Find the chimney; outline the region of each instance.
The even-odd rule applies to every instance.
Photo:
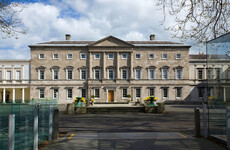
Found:
[[[71,39],[71,35],[70,34],[66,34],[66,36],[65,34],[66,40],[70,40]]]
[[[150,40],[155,40],[155,35],[153,34],[151,35],[150,36]]]

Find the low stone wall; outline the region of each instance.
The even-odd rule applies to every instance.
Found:
[[[157,103],[157,106],[149,106],[145,104],[145,112],[148,113],[165,113],[165,103]]]

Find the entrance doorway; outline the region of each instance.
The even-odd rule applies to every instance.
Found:
[[[108,102],[114,102],[114,90],[108,90]]]

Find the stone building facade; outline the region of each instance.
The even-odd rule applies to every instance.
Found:
[[[25,101],[30,99],[30,61],[28,60],[0,60],[0,102],[5,103],[18,103],[16,102],[22,103],[20,102],[24,103]]]
[[[189,100],[191,88],[190,86],[189,51],[190,46],[184,44],[165,41],[158,41],[154,40],[154,36],[150,36],[152,40],[146,41],[124,41],[112,36],[107,37],[97,41],[70,41],[70,35],[66,35],[66,41],[54,41],[30,45],[31,51],[31,83],[30,98],[54,98],[58,99],[59,103],[71,103],[76,96],[82,96],[88,99],[94,94],[96,102],[126,102],[129,94],[132,100],[142,99],[150,95],[154,95],[163,100]]]

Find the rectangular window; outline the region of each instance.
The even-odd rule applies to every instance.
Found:
[[[168,98],[168,88],[163,88],[163,98]]]
[[[135,59],[141,59],[141,54],[135,54]]]
[[[154,54],[148,54],[148,58],[150,59],[154,59]]]
[[[176,54],[176,59],[181,59],[181,54]]]
[[[16,80],[21,80],[21,71],[16,71]]]
[[[168,79],[168,69],[162,69],[162,79]]]
[[[142,89],[138,88],[135,90],[136,98],[140,98],[141,96],[141,90]]]
[[[81,69],[80,73],[81,71],[81,79],[86,79],[86,70],[85,69]]]
[[[57,70],[53,70],[53,79],[57,80],[58,78],[59,80],[59,71]]]
[[[58,59],[58,57],[59,59],[58,54],[53,54],[53,59]]]
[[[135,72],[135,79],[141,79],[141,70],[140,69],[136,69]]]
[[[114,79],[114,70],[108,70],[108,79]]]
[[[100,90],[98,89],[94,89],[94,92],[95,98],[100,98]]]
[[[71,54],[67,54],[67,59],[72,59],[73,57],[73,55]]]
[[[176,69],[176,79],[182,79],[182,70],[180,69]]]
[[[211,92],[211,88],[207,88],[207,95],[208,97],[212,96]]]
[[[73,70],[67,70],[67,79],[73,79]]]
[[[122,89],[122,98],[128,98],[128,97],[127,94],[128,96],[127,89],[128,88],[123,88],[125,89]]]
[[[45,74],[44,70],[40,70],[39,73],[39,78],[40,80],[44,80],[44,74]]]
[[[199,97],[203,97],[205,90],[205,88],[204,88],[200,87],[202,88],[198,88],[198,93]]]
[[[217,69],[216,72],[216,79],[220,79],[221,77],[221,69]]]
[[[122,74],[121,78],[124,79],[128,79],[128,70],[124,69],[122,69]]]
[[[203,79],[203,71],[204,70],[200,69],[198,71],[198,79]]]
[[[176,98],[181,98],[182,96],[182,88],[176,88]]]
[[[94,72],[94,79],[100,79],[100,74],[101,74],[99,69],[95,69]]]
[[[58,89],[53,89],[53,99],[58,99]]]
[[[149,69],[148,72],[148,79],[155,79],[155,70],[153,69]]]
[[[7,80],[11,80],[11,71],[7,71]]]
[[[149,96],[151,96],[155,95],[155,90],[154,89],[156,88],[150,88],[149,91]]]
[[[162,59],[168,59],[168,54],[163,53],[162,55]]]
[[[45,58],[44,54],[39,54],[39,59],[44,59]]]
[[[39,92],[39,98],[41,99],[45,98],[45,96],[44,89],[40,89]]]
[[[2,72],[0,70],[0,80],[2,80]]]
[[[213,70],[209,69],[207,71],[207,79],[212,79],[212,71]]]
[[[72,89],[67,89],[67,99],[72,99]]]
[[[81,53],[80,55],[80,59],[86,59],[86,54],[85,53]]]
[[[86,89],[81,89],[81,96],[85,98],[86,98]]]
[[[108,59],[114,59],[114,54],[113,53],[109,53],[108,55]]]
[[[94,59],[100,59],[100,54],[99,53],[95,53],[94,55]]]
[[[128,58],[128,54],[126,53],[122,53],[124,54],[120,54],[122,55],[122,59],[127,59]]]

